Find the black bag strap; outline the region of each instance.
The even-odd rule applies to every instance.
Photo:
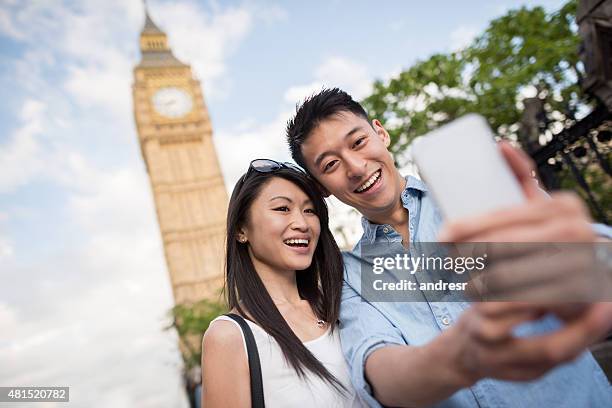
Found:
[[[233,313],[229,313],[225,315],[238,323],[242,330],[244,336],[247,349],[249,367],[251,392],[251,403],[253,408],[265,408],[264,400],[262,376],[259,356],[257,346],[251,329],[243,317]]]

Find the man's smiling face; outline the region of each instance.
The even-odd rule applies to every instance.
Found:
[[[368,218],[376,218],[378,214],[389,212],[399,201],[403,182],[387,149],[390,142],[389,134],[376,119],[372,125],[362,117],[346,111],[342,111],[325,119],[314,128],[301,147],[308,170],[327,190],[341,201],[357,209]]]

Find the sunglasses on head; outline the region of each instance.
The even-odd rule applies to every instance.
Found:
[[[251,161],[249,167],[247,171],[243,176],[241,181],[243,181],[254,171],[261,173],[270,173],[275,172],[283,168],[294,170],[306,175],[306,173],[302,169],[295,165],[291,163],[285,162],[278,162],[274,160],[268,159],[256,159]]]

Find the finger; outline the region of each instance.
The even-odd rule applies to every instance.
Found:
[[[541,199],[547,197],[543,190],[540,189],[538,181],[535,175],[535,164],[531,158],[522,150],[514,147],[505,141],[500,141],[498,144],[500,150],[506,161],[521,185],[522,189],[528,200]]]
[[[574,302],[576,303],[566,303],[555,306],[550,309],[550,312],[564,321],[569,321],[580,317],[590,308],[592,304],[590,303]]]
[[[438,235],[438,241],[443,242],[487,242],[485,241],[476,241],[475,238],[499,229],[515,225],[519,222],[524,223],[532,223],[541,222],[542,219],[549,215],[544,205],[522,205],[498,210],[481,215],[468,217],[449,222],[443,227]]]
[[[472,279],[472,283],[480,289],[481,294],[489,299],[501,300],[563,302],[572,300],[595,300],[593,296],[597,293],[596,278],[598,274],[595,270],[594,260],[590,253],[575,245],[564,245],[565,251],[550,256],[545,252],[535,252],[527,256],[508,258],[489,263],[485,271]]]
[[[567,219],[559,217],[556,219],[550,219],[545,222],[541,222],[537,225],[518,224],[501,228],[488,230],[479,235],[475,235],[468,238],[464,241],[469,242],[528,243],[548,243],[593,242],[595,239],[595,234],[590,224],[583,219]]]
[[[481,279],[480,286],[481,295],[490,300],[520,301],[561,302],[593,302],[605,300],[610,300],[608,273],[605,273],[596,267],[594,257],[587,251],[583,251],[575,246],[570,247],[565,244],[566,251],[558,254],[553,257],[531,257],[512,262],[502,262],[492,267],[476,279]]]
[[[550,242],[554,241],[563,242],[593,240],[594,234],[588,222],[590,219],[581,200],[571,193],[560,193],[550,200],[530,203],[510,209],[506,209],[479,216],[452,222],[446,225],[439,235],[439,241],[444,242]],[[555,221],[559,231],[541,230],[540,226]],[[554,240],[548,237],[552,233],[555,238]]]
[[[545,374],[551,369],[550,365],[529,365],[525,366],[512,364],[510,365],[496,368],[496,370],[492,371],[488,377],[496,378],[501,380],[512,381],[530,381],[538,379]]]
[[[533,320],[538,318],[539,313],[534,313],[534,309],[527,309],[502,317],[488,318],[483,315],[477,315],[470,323],[470,332],[474,340],[480,342],[488,344],[500,343],[512,338],[514,327],[524,322]]]
[[[554,366],[572,359],[576,357],[590,345],[606,335],[612,326],[612,303],[595,303],[578,319],[572,320],[564,327],[549,334],[526,338],[513,338],[504,349],[497,352],[498,363],[507,363],[545,365]]]
[[[481,303],[474,303],[471,307],[475,309],[475,313],[479,313],[487,318],[503,318],[518,313],[532,312],[532,313],[537,314],[548,306],[548,304],[543,302],[483,302]]]
[[[515,242],[511,243],[507,242],[466,242],[447,244],[443,247],[448,249],[446,255],[452,257],[460,257],[483,258],[487,261],[485,269],[492,263],[503,259],[529,255],[536,252],[541,253],[545,251],[554,252],[555,247],[547,244],[535,243]]]
[[[570,302],[589,302],[601,300],[601,297],[595,295],[593,291],[581,288],[579,289],[580,293],[576,294],[572,293],[572,289],[583,282],[573,280],[560,285],[542,285],[522,288],[514,290],[509,290],[496,292],[492,292],[481,289],[481,298],[488,301],[505,302],[540,302],[558,304],[565,301]]]
[[[547,250],[551,250],[551,246],[547,244],[519,242],[488,242],[484,243],[480,243],[477,248],[480,252],[476,252],[471,256],[481,256],[486,258],[487,262],[487,268],[495,263],[503,260],[529,256],[535,254],[540,254]],[[476,244],[470,243],[472,245]]]

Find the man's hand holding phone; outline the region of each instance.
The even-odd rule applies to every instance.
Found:
[[[459,142],[452,137],[462,137],[459,126],[452,124],[438,132],[414,152],[417,164],[447,218],[447,223],[438,235],[439,242],[524,243],[534,242],[545,243],[565,242],[588,243],[596,241],[587,209],[576,194],[565,192],[548,195],[538,187],[532,160],[523,152],[504,142],[498,143],[498,153],[486,145],[486,134],[491,132],[473,119],[461,119],[472,134],[465,145],[469,157],[457,158]],[[595,275],[587,264],[573,271],[566,263],[559,268],[549,268],[546,275],[534,262],[520,273],[514,267],[498,268],[496,274],[485,276],[495,289],[495,298],[509,301],[480,303],[467,310],[457,324],[446,332],[461,350],[455,350],[459,358],[457,367],[476,379],[488,376],[512,380],[527,380],[539,377],[555,366],[576,357],[594,342],[604,337],[612,327],[612,302],[525,302],[525,291],[516,291],[517,287],[539,290],[546,294],[554,293],[554,299],[575,299],[577,284],[568,279],[568,273],[587,288],[595,287],[612,292],[609,273]],[[535,337],[519,338],[513,336],[513,329],[517,324],[538,318],[552,312],[564,321],[564,326],[559,330]],[[451,169],[443,163],[454,163]],[[475,198],[476,204],[470,203],[470,198]]]
[[[439,234],[439,240],[446,242],[594,242],[596,238],[590,224],[591,220],[585,206],[576,194],[566,192],[553,194],[549,197],[543,193],[533,175],[534,164],[525,153],[503,142],[498,146],[520,184],[527,199],[525,203],[514,207],[449,222]],[[531,309],[534,314],[552,312],[565,321],[565,326],[556,332],[532,339],[514,339],[514,349],[526,348],[517,357],[524,352],[535,357],[540,354],[549,364],[534,361],[535,367],[543,367],[544,371],[578,355],[596,341],[606,336],[612,327],[612,302],[578,303],[534,303],[503,302],[495,306],[479,305],[485,307],[505,309],[507,313],[522,309]],[[553,270],[557,272],[542,279],[542,270],[524,271],[522,286],[533,288],[546,284],[545,290],[554,294],[556,299],[575,299],[578,284],[566,284],[569,278],[562,275],[566,272],[560,267]],[[610,290],[610,274],[595,274],[594,270],[575,270],[579,282],[588,283],[588,287]],[[524,294],[512,292],[517,299],[525,299]],[[540,372],[525,368],[525,375]],[[520,278],[514,270],[513,285]]]

